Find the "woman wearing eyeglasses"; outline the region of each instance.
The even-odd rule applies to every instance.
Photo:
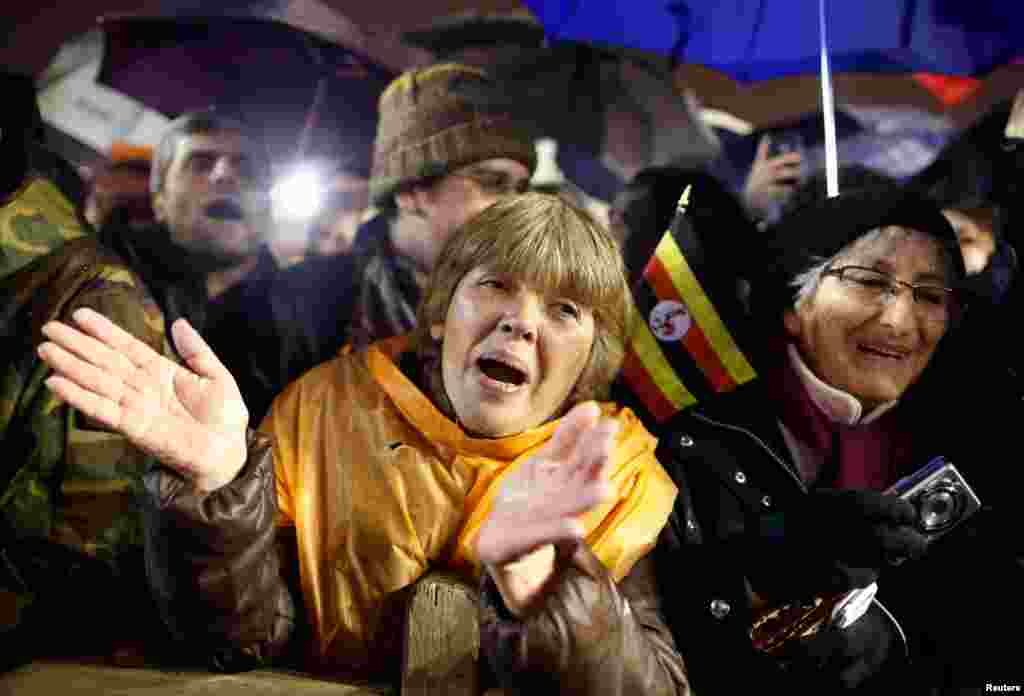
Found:
[[[957,457],[950,444],[970,437],[933,413],[957,414],[954,398],[913,398],[944,337],[953,330],[964,307],[957,289],[965,274],[954,231],[933,203],[896,189],[843,194],[796,211],[775,226],[753,272],[737,258],[731,271],[751,274],[751,312],[761,330],[760,350],[751,357],[758,378],[680,412],[659,428],[660,455],[682,491],[670,528],[674,537],[661,548],[659,576],[665,584],[669,618],[698,693],[887,693],[898,684],[902,693],[920,693],[946,678],[936,671],[910,671],[933,657],[921,616],[930,610],[937,625],[945,609],[935,598],[944,591],[949,603],[962,600],[938,578],[915,575],[929,543],[917,527],[918,512],[911,503],[882,491],[939,455]],[[878,594],[841,612],[834,604],[849,591],[877,582]],[[690,250],[688,255],[709,266],[716,262]],[[702,574],[683,574],[687,567],[702,567]]]

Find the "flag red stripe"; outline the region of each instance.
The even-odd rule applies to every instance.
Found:
[[[634,391],[658,422],[662,422],[666,420],[679,410],[663,393],[657,386],[639,359],[633,351],[629,350],[626,354],[621,368],[623,376],[627,379]]]
[[[720,358],[691,314],[693,321],[682,342],[684,346],[717,393],[735,387],[735,382],[726,370]],[[664,266],[658,257],[654,255],[646,268],[645,277],[659,299],[664,300],[682,301],[677,290]]]
[[[695,321],[681,341],[716,392],[730,390],[736,386],[734,381],[725,369],[714,350]]]
[[[653,256],[646,267],[644,274],[644,278],[652,288],[656,296],[661,300],[669,300],[684,303],[664,266],[657,256]]]

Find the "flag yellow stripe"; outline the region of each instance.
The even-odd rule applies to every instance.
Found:
[[[756,377],[755,372],[737,345],[695,276],[671,234],[665,234],[658,246],[655,253],[662,263],[677,291],[728,373],[738,386]]]
[[[646,321],[638,320],[632,338],[632,348],[637,357],[648,373],[651,379],[661,391],[665,398],[669,401],[679,410],[695,404],[697,400],[679,379],[671,365],[668,361],[647,325]]]

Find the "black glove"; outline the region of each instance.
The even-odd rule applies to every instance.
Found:
[[[874,491],[821,489],[811,493],[783,512],[761,517],[745,539],[746,574],[755,592],[770,600],[803,599],[818,595],[828,595],[870,585],[884,568],[923,554],[928,540],[916,529],[917,513],[912,504],[897,497]]]

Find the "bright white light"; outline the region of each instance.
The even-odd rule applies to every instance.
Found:
[[[274,218],[291,221],[303,221],[312,219],[320,210],[323,204],[323,183],[320,175],[316,168],[306,165],[300,165],[283,177],[272,187],[271,194]]]

